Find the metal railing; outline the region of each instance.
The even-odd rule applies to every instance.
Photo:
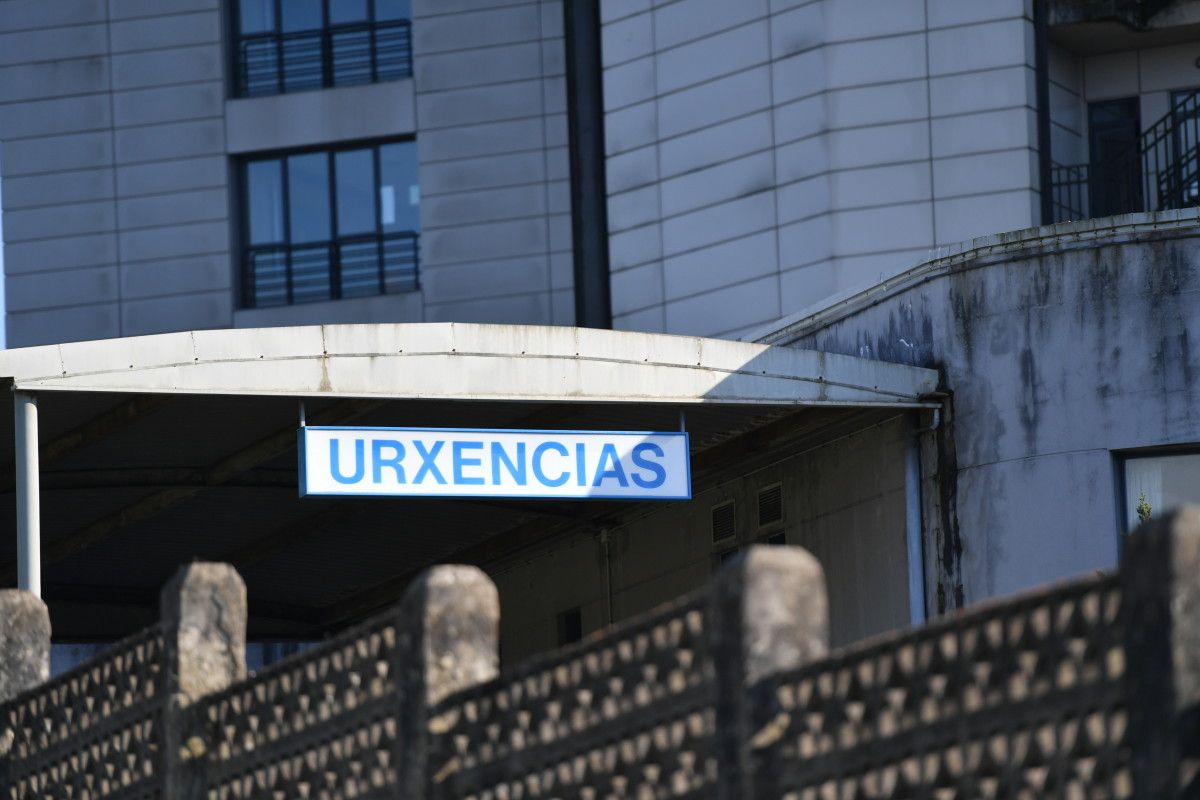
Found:
[[[342,25],[309,31],[244,35],[238,38],[235,91],[238,97],[260,96],[338,86],[370,83],[412,76],[411,23],[406,20],[388,22]]]
[[[1166,115],[1145,131],[1129,149],[1107,160],[1075,165],[1054,165],[1051,170],[1054,222],[1138,212],[1177,209],[1200,204],[1200,92],[1191,92],[1181,97]]]
[[[341,237],[336,240],[311,243],[251,246],[246,248],[244,258],[244,306],[257,308],[413,291],[418,288],[419,234],[411,232]]]

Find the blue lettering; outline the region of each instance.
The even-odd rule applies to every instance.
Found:
[[[466,477],[463,473],[463,467],[480,466],[482,462],[481,458],[470,458],[464,457],[464,450],[482,450],[484,443],[477,441],[454,441],[452,445],[454,481],[456,485],[482,485],[485,480],[481,477]]]
[[[447,482],[434,461],[444,445],[444,441],[440,440],[435,441],[431,449],[427,451],[422,441],[414,439],[413,443],[418,454],[422,459],[422,463],[414,478],[413,483],[418,484],[422,483],[426,473],[431,474],[437,483],[443,485]]]
[[[658,444],[644,442],[634,446],[632,453],[633,466],[650,471],[653,477],[647,479],[637,472],[631,474],[632,479],[637,486],[646,489],[653,489],[662,486],[666,478],[666,472],[662,465],[646,459],[642,454],[650,453],[659,458],[663,458],[664,452]]]
[[[500,485],[502,481],[500,473],[501,463],[505,466],[509,474],[518,486],[525,486],[527,482],[525,457],[526,451],[526,446],[524,442],[518,442],[516,446],[516,461],[510,460],[500,441],[493,441],[491,451],[492,485]]]
[[[569,455],[566,447],[558,442],[544,442],[535,448],[532,455],[532,464],[535,477],[544,485],[550,487],[557,487],[563,485],[568,479],[570,473],[564,469],[557,478],[549,478],[542,470],[542,460],[547,451],[554,451],[564,458]]]
[[[585,457],[585,443],[579,441],[576,445],[576,482],[578,486],[584,486],[586,483],[586,477],[587,473]]]
[[[339,440],[330,438],[330,461],[332,477],[338,482],[344,484],[352,484],[361,481],[365,472],[364,439],[354,439],[355,463],[355,470],[352,476],[346,477],[341,473],[339,461]]]
[[[603,445],[592,486],[599,487],[607,478],[615,478],[622,487],[628,486],[628,481],[614,445],[609,442]],[[606,468],[607,463],[611,463],[612,467]]]
[[[377,484],[382,483],[382,473],[385,466],[394,469],[397,483],[402,484],[406,483],[404,470],[401,464],[405,454],[405,449],[400,442],[394,440],[374,439],[372,443],[372,458],[373,482]],[[385,448],[390,448],[395,455],[389,458],[384,457],[383,452]]]

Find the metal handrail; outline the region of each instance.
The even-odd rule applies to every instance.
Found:
[[[243,258],[243,304],[248,309],[415,291],[419,286],[419,234],[411,231],[393,233],[357,235],[313,242],[247,246]]]
[[[1200,170],[1200,90],[1183,95],[1165,115],[1148,128],[1125,150],[1102,162],[1052,166],[1054,222],[1117,213],[1175,209],[1200,203],[1200,190],[1197,186]]]
[[[320,29],[285,33],[242,34],[237,40],[236,93],[240,98],[412,77],[411,23],[405,19],[386,22],[343,24]]]

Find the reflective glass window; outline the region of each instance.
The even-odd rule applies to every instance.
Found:
[[[242,182],[245,187],[245,250],[243,254],[243,300],[253,308],[409,291],[417,288],[419,203],[414,142],[407,141],[333,150],[309,151],[244,162]]]
[[[328,153],[320,152],[292,156],[287,159],[290,233],[292,242],[299,243],[326,241],[330,238],[330,221]]]
[[[373,153],[371,149],[336,152],[335,157],[337,227],[338,236],[352,235],[376,231],[376,217],[374,167]]]
[[[1132,531],[1142,522],[1183,504],[1200,503],[1200,453],[1184,453],[1131,457],[1126,459],[1124,465],[1124,475],[1126,526],[1127,531]]]
[[[329,0],[329,20],[331,25],[364,22],[368,21],[368,9],[367,0]]]
[[[385,232],[408,231],[419,231],[419,207],[420,197],[416,166],[415,142],[400,142],[380,146],[379,151],[380,173],[379,202],[381,227]]]
[[[274,13],[274,0],[240,0],[239,9],[239,21],[240,33],[248,35],[273,31],[275,26]]]
[[[324,26],[322,0],[281,0],[282,31],[288,32],[318,30]]]
[[[412,76],[411,0],[239,0],[236,12],[239,35],[235,43],[234,92],[239,96],[257,96],[398,79]]]
[[[411,19],[411,9],[409,0],[375,0],[375,21],[390,21]]]
[[[246,175],[248,215],[249,219],[249,241],[250,245],[272,244],[284,241],[283,220],[283,200],[281,163],[276,159],[251,162],[247,165]]]

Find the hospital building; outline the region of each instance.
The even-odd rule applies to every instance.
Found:
[[[267,662],[391,605],[423,568],[447,561],[480,565],[500,587],[502,657],[508,662],[567,643],[702,586],[724,559],[753,543],[801,545],[819,557],[828,579],[832,643],[846,644],[1048,581],[1112,566],[1137,519],[1200,495],[1200,1],[1183,0],[0,0],[0,158],[7,345],[0,362],[0,550],[0,585],[36,587],[49,605],[61,665],[155,620],[158,586],[192,559],[233,563],[249,588],[254,659]],[[302,444],[321,429],[364,428],[532,432],[525,449],[453,433]],[[336,477],[425,490],[376,497],[304,489],[304,456],[319,451]],[[580,432],[662,434],[650,450],[575,449]],[[671,486],[682,463],[688,491],[649,498],[658,477]]]

